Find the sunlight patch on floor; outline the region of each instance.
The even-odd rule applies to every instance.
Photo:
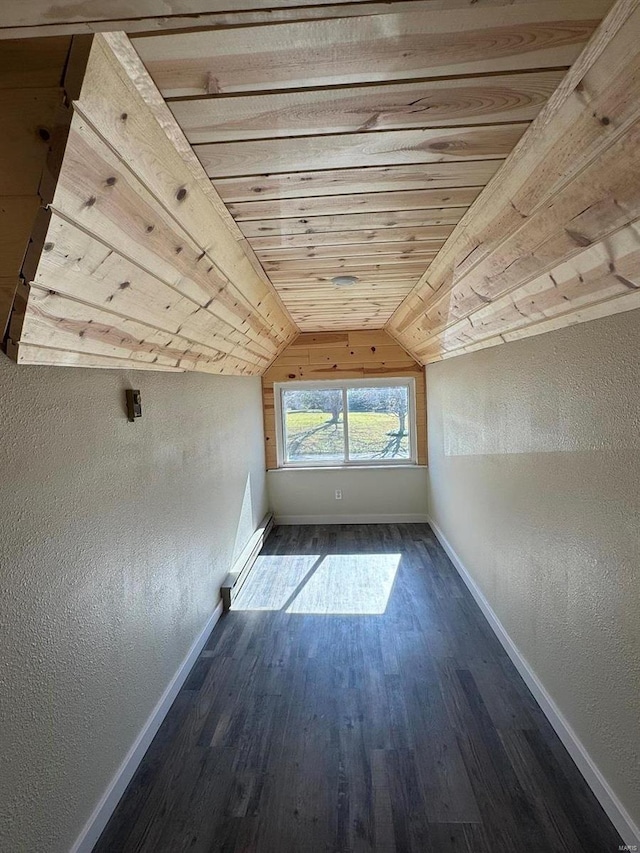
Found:
[[[259,557],[233,604],[232,610],[283,610],[291,614],[377,615],[385,613],[401,558],[398,554],[272,555]]]

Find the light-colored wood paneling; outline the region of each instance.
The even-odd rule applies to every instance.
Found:
[[[297,218],[243,221],[238,224],[247,238],[251,238],[274,234],[283,236],[292,235],[312,235],[324,232],[360,232],[372,229],[419,228],[430,226],[455,225],[461,218],[467,208],[438,208],[422,210],[405,210],[370,213]]]
[[[404,304],[396,311],[388,326],[391,333],[424,362],[558,327],[636,306],[639,254],[637,219],[640,215],[640,46],[640,4],[634,0],[620,0],[592,43],[489,188],[472,207]]]
[[[208,372],[254,375],[261,372],[254,364],[212,346],[201,346],[181,336],[161,331],[153,326],[135,321],[57,294],[34,286],[30,290],[26,317],[22,328],[17,353],[18,363],[38,363],[30,360],[43,347],[90,355],[97,362],[100,356],[108,356],[110,360],[103,367],[115,367],[114,359],[120,358],[127,362],[141,362],[146,366],[155,365]],[[22,351],[22,343],[30,345],[27,351]],[[59,362],[63,366],[69,362],[63,359]]]
[[[75,103],[76,112],[88,121],[116,149],[123,163],[135,164],[138,177],[201,246],[205,252],[215,254],[214,263],[233,280],[242,280],[243,291],[258,303],[271,292],[268,280],[224,205],[207,180],[197,159],[126,37],[111,34],[96,37],[97,51],[87,70],[81,103]],[[118,102],[105,83],[104,74],[108,72],[111,55],[116,57],[116,70],[120,87]],[[271,320],[274,332],[283,331],[288,321],[284,311],[279,317],[274,314]]]
[[[461,187],[484,187],[502,164],[504,160],[392,165],[380,167],[271,174],[262,174],[246,177],[216,179],[214,184],[224,202],[249,201],[260,199],[304,199],[317,196],[338,195],[378,194],[391,191],[435,189]]]
[[[18,363],[57,366],[63,366],[106,369],[110,367],[114,369],[124,369],[147,370],[166,372],[185,372],[184,368],[162,365],[156,362],[146,364],[139,360],[111,357],[103,354],[96,356],[89,353],[79,352],[71,352],[64,350],[30,345],[22,342],[17,358]]]
[[[384,331],[345,331],[343,332],[303,333],[280,354],[263,376],[263,397],[265,432],[266,462],[268,469],[277,468],[275,411],[274,404],[274,382],[284,382],[290,380],[340,379],[413,376],[416,381],[417,439],[419,464],[426,464],[427,458],[426,423],[426,401],[424,368],[416,362]]]
[[[502,343],[501,336],[515,333],[543,322],[555,320],[559,326],[563,317],[571,325],[574,313],[595,304],[613,306],[618,298],[624,297],[628,306],[640,307],[640,220],[637,220],[606,238],[584,249],[580,254],[486,305],[448,328],[421,347],[415,348],[419,357],[458,354],[483,346]]]
[[[408,263],[421,269],[437,255],[435,250],[431,252],[417,253],[409,255],[380,254],[342,257],[316,258],[306,258],[293,260],[265,261],[263,266],[274,282],[277,272],[292,273],[298,271],[322,274],[328,272],[334,273],[339,270],[362,269],[380,269],[392,273],[394,268],[401,264],[404,270]]]
[[[413,263],[407,263],[400,265],[394,265],[366,266],[362,265],[339,268],[335,272],[345,271],[358,277],[363,286],[368,282],[375,282],[381,285],[391,284],[396,281],[406,281],[408,276],[418,277],[425,264],[419,260]],[[276,286],[291,295],[291,291],[286,286],[290,284],[300,285],[308,296],[311,284],[315,288],[324,283],[329,284],[335,274],[333,269],[316,269],[312,271],[291,269],[287,268],[270,273]],[[325,293],[325,297],[329,295]]]
[[[62,4],[46,0],[4,0],[0,39],[16,39],[60,35],[90,35],[96,32],[124,31],[128,33],[146,33],[199,28],[216,28],[304,20],[381,14],[389,12],[389,3],[366,0],[337,0],[332,4],[325,4],[319,0],[302,0],[293,7],[284,0],[244,0],[242,11],[230,11],[228,0],[173,0],[169,9],[166,0],[125,0],[119,3],[117,9],[102,0],[71,0]],[[498,6],[511,5],[514,0],[430,0],[433,10],[464,10],[478,2],[486,6]],[[393,0],[395,9],[405,12],[411,12],[416,0]],[[531,0],[515,0],[519,4]]]
[[[96,32],[124,31],[133,34],[146,34],[176,30],[213,29],[274,23],[383,14],[389,12],[389,2],[371,2],[367,0],[336,0],[332,5],[314,0],[307,0],[291,6],[284,0],[244,0],[241,11],[228,10],[229,3],[221,0],[185,0],[179,3],[173,0],[169,9],[165,0],[127,0],[118,4],[117,9],[101,0],[72,0],[63,4],[54,3],[49,0],[4,0],[0,39],[18,39],[62,35],[90,35]],[[432,10],[465,10],[479,2],[485,6],[502,6],[531,0],[429,0]],[[416,0],[392,0],[395,11],[409,13],[415,9]]]
[[[385,227],[363,230],[320,232],[308,234],[292,234],[286,235],[275,233],[270,235],[250,238],[256,252],[261,253],[264,249],[279,248],[310,248],[325,246],[340,247],[341,252],[349,244],[370,244],[370,250],[379,242],[385,244],[393,242],[416,242],[446,239],[454,229],[453,225],[433,225],[421,227]]]
[[[251,0],[232,12],[217,0],[176,0],[162,22],[154,0],[143,0],[134,7],[124,3],[110,13],[130,20],[132,29],[178,26],[192,13],[194,31],[137,36],[134,43],[151,76],[123,35],[102,35],[77,103],[66,157],[52,207],[50,248],[33,277],[41,294],[54,289],[56,311],[69,310],[73,333],[84,332],[77,350],[90,360],[101,354],[82,348],[99,340],[72,303],[107,314],[134,324],[146,349],[102,355],[153,364],[162,341],[172,352],[154,362],[167,367],[260,373],[295,334],[294,322],[303,330],[377,329],[394,315],[393,330],[405,347],[423,345],[430,354],[436,337],[522,285],[542,277],[593,242],[605,239],[630,222],[616,207],[635,210],[635,181],[624,166],[610,184],[615,204],[601,196],[609,171],[598,172],[592,161],[605,155],[605,133],[612,157],[628,158],[616,111],[603,98],[602,72],[572,100],[572,117],[549,129],[539,120],[533,133],[526,131],[544,104],[567,100],[563,76],[612,4],[612,0],[402,0],[388,4],[305,0],[294,7],[281,1]],[[38,0],[28,10],[9,0],[5,23],[41,25],[47,12],[46,26],[105,26],[105,9],[92,1],[53,8]],[[495,176],[515,149],[520,152],[521,187]],[[618,57],[616,68],[624,79],[608,96],[624,122],[632,119],[623,105],[626,61]],[[486,314],[487,338],[448,337],[452,345],[472,346],[494,337],[495,316]],[[34,317],[51,353],[59,346],[48,337],[61,318]],[[358,276],[354,287],[337,289],[330,279],[341,272]],[[470,225],[469,206],[484,211],[482,228]],[[575,81],[593,63],[576,60]],[[558,191],[571,185],[571,200],[559,202]],[[574,161],[577,141],[591,154]],[[579,123],[576,110],[594,114]]]
[[[403,297],[410,292],[415,283],[415,277],[409,280],[394,279],[393,281],[373,280],[368,276],[363,276],[359,282],[347,288],[337,288],[328,281],[302,282],[290,282],[279,285],[291,307],[291,311],[299,328],[304,331],[340,329],[348,329],[351,324],[356,328],[368,329],[379,329],[383,327],[393,312],[394,308]]]
[[[59,216],[48,237],[63,254],[74,259],[72,275],[81,266],[83,253],[96,250],[95,235],[99,236],[102,254],[113,252],[134,267],[140,267],[139,276],[146,272],[191,301],[193,309],[207,306],[207,310],[254,341],[270,341],[271,319],[263,313],[275,303],[275,294],[267,295],[258,312],[237,285],[227,277],[215,263],[215,259],[203,254],[203,248],[167,211],[84,120],[76,118],[71,129],[65,156],[65,166],[59,179],[52,207],[54,211],[78,224],[84,230],[69,238],[70,225]],[[166,315],[166,299],[159,296],[162,289],[159,285],[157,300],[162,314]],[[266,351],[270,358],[275,354],[276,344],[269,344]],[[135,271],[127,277],[136,279]],[[121,272],[120,279],[128,276]],[[94,203],[86,204],[93,197]]]
[[[433,163],[489,159],[504,159],[511,151],[528,126],[527,122],[503,125],[464,127],[443,129],[384,131],[373,133],[362,133],[196,145],[194,149],[212,179],[271,171],[275,172],[302,171],[310,169],[347,169],[360,166],[386,166],[405,163]]]
[[[56,363],[56,353],[82,354],[60,357],[60,364],[87,364],[113,367],[120,358],[124,367],[134,364],[220,373],[259,374],[295,334],[295,329],[275,290],[217,195],[124,35],[95,36],[68,133],[58,179],[39,243],[34,239],[21,273],[33,286],[17,300],[9,329],[8,351],[21,363],[33,363],[42,354],[47,364]]]
[[[228,203],[227,206],[237,222],[276,218],[312,217],[326,215],[432,209],[462,207],[467,208],[479,194],[480,188],[469,188],[427,189],[419,191],[405,191],[318,197],[303,199],[290,199],[233,203]]]
[[[267,272],[270,262],[306,260],[316,258],[320,260],[327,259],[335,259],[339,262],[346,262],[357,261],[360,256],[377,257],[380,263],[395,263],[418,256],[436,254],[444,243],[444,239],[435,239],[431,240],[411,240],[385,243],[378,242],[372,243],[349,243],[346,252],[344,246],[326,246],[322,245],[301,247],[261,249],[258,254]]]
[[[221,98],[214,96],[171,101],[170,106],[191,144],[214,142],[384,130],[529,121],[534,118],[564,77],[564,71],[551,70],[442,81],[435,80],[380,86],[311,90]]]
[[[242,232],[263,263],[297,324],[303,329],[379,325],[431,263],[434,252],[391,252],[388,244],[444,240],[518,142],[610,6],[612,0],[529,0],[525,3],[416,0],[391,4],[353,17],[348,3],[314,20],[135,38],[136,47]],[[310,261],[322,247],[325,259],[337,258],[333,274],[349,269],[361,279],[356,291],[327,290],[332,263],[286,264],[297,252]],[[376,262],[377,242],[395,259]],[[289,255],[270,255],[268,250],[289,250]]]
[[[246,32],[239,30],[213,31],[136,39],[136,47],[164,96],[211,94],[287,88],[313,87],[399,79],[473,74],[518,69],[556,67],[572,63],[610,5],[606,0],[533,1],[498,7],[470,6],[462,15],[459,10],[436,11],[425,5],[411,13],[385,15],[285,24],[261,28],[248,51]]]

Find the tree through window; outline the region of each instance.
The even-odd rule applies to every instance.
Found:
[[[281,426],[281,464],[290,465],[356,464],[360,463],[379,464],[413,461],[413,384],[412,380],[375,381],[344,383],[283,384],[279,386]]]

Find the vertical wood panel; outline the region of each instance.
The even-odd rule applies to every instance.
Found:
[[[274,392],[274,383],[290,380],[302,380],[373,378],[411,376],[415,377],[418,464],[425,465],[427,460],[426,417],[426,397],[424,369],[409,356],[386,332],[379,330],[312,333],[302,333],[280,354],[263,375],[263,404],[265,435],[265,448],[267,469],[277,468],[276,430]]]

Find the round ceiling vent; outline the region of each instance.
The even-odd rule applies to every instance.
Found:
[[[339,287],[346,287],[354,285],[358,280],[356,276],[348,275],[339,275],[332,278],[333,284]]]

